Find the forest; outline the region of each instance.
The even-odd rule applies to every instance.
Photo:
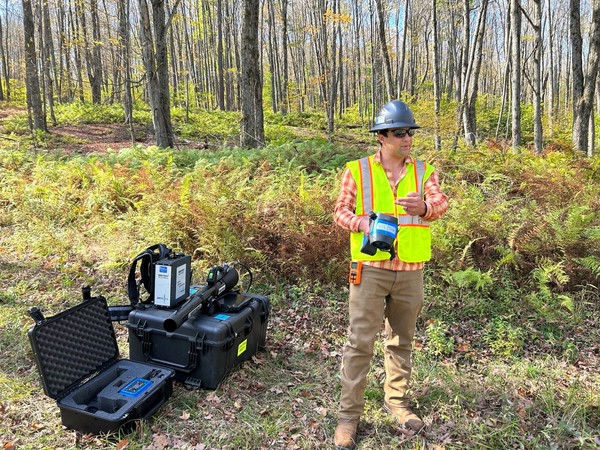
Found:
[[[367,124],[387,99],[400,98],[410,102],[433,98],[434,118],[428,125],[436,135],[436,149],[443,143],[456,147],[459,136],[471,147],[489,137],[509,139],[515,148],[530,142],[539,155],[545,143],[559,136],[569,138],[576,149],[592,155],[596,138],[594,115],[600,98],[598,72],[600,41],[600,7],[597,1],[566,0],[530,1],[469,1],[426,2],[371,0],[311,0],[304,2],[273,0],[124,1],[98,0],[6,2],[0,9],[0,100],[21,99],[26,85],[32,128],[46,130],[47,124],[56,125],[55,103],[123,104],[126,121],[133,124],[132,109],[137,102],[151,106],[157,145],[172,148],[177,134],[171,122],[171,105],[186,109],[186,118],[195,109],[242,112],[241,142],[245,146],[264,146],[263,109],[285,116],[291,112],[325,111],[328,136],[333,140],[337,122],[345,113],[354,112]],[[443,108],[455,109],[453,132],[439,122]],[[526,108],[532,108],[532,117],[522,117]],[[564,131],[566,121],[574,126]]]
[[[345,163],[375,152],[378,144],[369,129],[380,107],[395,97],[408,103],[421,127],[413,138],[413,155],[434,165],[451,206],[442,219],[432,223],[432,259],[425,266],[425,299],[413,344],[412,405],[426,425],[418,435],[400,426],[382,409],[385,373],[383,338],[377,341],[365,391],[366,408],[359,427],[357,450],[596,449],[600,444],[600,156],[598,152],[600,1],[455,0],[426,2],[375,0],[150,0],[6,0],[0,4],[0,404],[0,442],[5,450],[76,449],[187,450],[332,449],[340,395],[340,364],[348,326],[348,234],[333,223],[332,216]],[[136,254],[159,242],[192,257],[193,283],[202,283],[211,267],[230,261],[241,261],[253,273],[252,293],[268,296],[271,306],[265,348],[228,375],[216,390],[188,389],[175,382],[172,396],[153,416],[127,431],[96,435],[63,428],[56,400],[45,395],[27,333],[35,323],[26,311],[38,306],[47,318],[81,303],[84,285],[114,306],[128,303],[127,277]],[[121,359],[131,355],[128,331],[123,321],[113,323]]]

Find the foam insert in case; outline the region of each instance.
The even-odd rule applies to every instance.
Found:
[[[28,334],[45,394],[56,400],[60,410],[62,423],[65,427],[87,433],[106,433],[122,428],[126,430],[133,426],[135,420],[150,418],[171,395],[173,373],[170,369],[124,359],[118,359],[119,351],[106,300],[101,296],[91,298],[78,305],[51,317],[38,321]]]

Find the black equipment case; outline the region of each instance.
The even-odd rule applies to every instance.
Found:
[[[172,379],[174,374],[172,370],[143,363],[120,359],[118,347],[106,300],[103,296],[84,298],[84,302],[52,317],[44,318],[36,307],[29,314],[36,320],[36,324],[28,333],[45,394],[58,401],[63,426],[85,433],[106,433],[122,428],[128,431],[134,424],[136,419],[145,419],[154,414],[172,393]]]
[[[164,322],[173,314],[173,310],[148,306],[133,310],[129,315],[126,325],[129,330],[130,359],[170,368],[175,370],[175,379],[192,388],[216,389],[223,379],[235,368],[243,362],[248,360],[265,346],[268,317],[270,312],[270,305],[267,297],[253,294],[230,291],[215,302],[216,313],[210,315],[205,313],[193,314],[172,332],[165,331]]]

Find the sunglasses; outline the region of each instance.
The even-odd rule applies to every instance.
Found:
[[[393,129],[395,130],[390,130],[388,131],[392,132],[395,137],[400,138],[404,138],[407,134],[412,137],[415,133],[417,129]]]

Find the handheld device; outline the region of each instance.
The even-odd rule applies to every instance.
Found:
[[[356,285],[360,284],[361,280],[362,265],[362,261],[351,261],[350,263],[349,282],[350,284],[354,284]]]
[[[391,260],[395,256],[394,243],[398,230],[398,221],[396,217],[381,213],[369,212],[369,218],[370,230],[369,235],[364,237],[361,252],[371,256],[375,255],[378,250],[389,252]]]

